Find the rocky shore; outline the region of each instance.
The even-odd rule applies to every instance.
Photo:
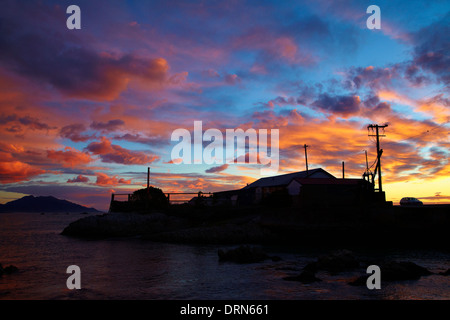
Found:
[[[72,223],[63,230],[62,234],[69,236],[93,238],[124,237],[140,237],[147,240],[178,243],[203,243],[218,244],[259,243],[275,237],[275,235],[267,228],[261,225],[258,217],[250,216],[246,216],[222,220],[212,219],[205,221],[189,218],[185,218],[159,213],[144,214],[134,213],[109,213],[107,214],[84,217]]]
[[[171,217],[161,213],[144,214],[134,213],[109,213],[105,214],[85,217],[69,224],[62,232],[63,235],[80,237],[95,238],[118,237],[140,236],[145,235],[156,234],[182,228],[187,226],[187,221],[184,219]]]
[[[9,275],[15,273],[17,273],[19,270],[16,266],[12,265],[6,266],[8,267],[3,267],[1,263],[0,265],[0,277],[2,277],[4,275]]]
[[[289,210],[279,212],[257,208],[212,211],[207,208],[200,210],[189,210],[181,212],[155,212],[146,214],[129,212],[125,213],[118,212],[84,217],[72,223],[63,230],[62,235],[94,238],[117,237],[140,237],[147,240],[178,243],[207,244],[307,244],[334,246],[412,246],[416,247],[421,246],[445,247],[449,239],[449,217],[441,212],[437,215],[428,214],[414,215],[404,211],[380,212],[370,212],[366,215],[353,215],[346,212],[332,212],[301,215]]]

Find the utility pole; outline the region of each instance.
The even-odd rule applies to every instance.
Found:
[[[380,135],[379,133],[379,129],[381,128],[383,129],[388,126],[387,124],[383,125],[374,124],[370,124],[368,127],[368,131],[370,129],[375,129],[375,135],[373,134],[369,134],[369,136],[374,136],[376,137],[377,157],[377,166],[376,171],[378,171],[378,183],[379,187],[377,191],[382,192],[382,185],[381,164],[381,155],[383,151],[380,147],[380,142],[379,137],[383,137],[386,135]]]
[[[368,161],[367,150],[363,150],[365,151],[366,165],[366,172],[370,171],[369,170]]]
[[[307,149],[309,146],[305,144],[303,145],[305,146],[303,146],[305,150],[305,154],[306,168],[307,176],[308,174],[308,164],[307,153]]]
[[[149,192],[150,175],[150,167],[148,167],[147,178],[147,192]]]
[[[344,161],[342,161],[342,179],[345,179],[345,168]]]

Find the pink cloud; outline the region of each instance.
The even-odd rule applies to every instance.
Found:
[[[62,166],[67,167],[75,167],[79,165],[87,164],[93,160],[87,153],[81,152],[71,147],[67,147],[63,150],[57,150],[59,151],[51,150],[47,150],[47,158],[60,162]]]
[[[241,83],[241,79],[235,74],[229,74],[225,76],[225,82],[231,85],[233,85]]]
[[[113,176],[111,177],[104,173],[99,172],[95,174],[97,178],[96,183],[97,185],[106,186],[116,186],[122,184],[131,184],[131,180],[126,180],[122,178],[117,178],[117,176]]]
[[[89,178],[81,175],[78,175],[78,176],[72,179],[67,180],[67,183],[75,183],[80,182],[85,183],[89,182]]]
[[[131,164],[149,164],[160,158],[154,155],[147,155],[146,153],[138,151],[132,151],[124,148],[118,145],[113,145],[106,137],[102,137],[100,142],[93,142],[88,145],[86,149],[95,155],[99,155],[102,161],[108,163]]]

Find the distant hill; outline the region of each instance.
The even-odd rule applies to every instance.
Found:
[[[43,196],[35,197],[31,195],[3,204],[0,204],[0,212],[4,213],[7,212],[43,212],[48,213],[52,212],[75,213],[81,213],[85,212],[90,213],[97,213],[101,212],[94,208],[90,208],[65,200],[58,199],[54,197],[50,196]]]

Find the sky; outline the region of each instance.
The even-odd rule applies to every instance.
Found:
[[[171,140],[172,132],[181,127],[193,133],[194,121],[202,121],[203,130],[214,128],[225,134],[227,129],[279,130],[279,174],[305,170],[304,144],[308,145],[308,168],[322,168],[339,178],[344,160],[346,178],[360,178],[366,167],[365,150],[371,167],[376,158],[376,145],[367,128],[369,124],[387,125],[381,137],[383,185],[387,199],[397,204],[402,197],[417,197],[425,203],[450,203],[450,106],[449,93],[450,71],[450,1],[444,1],[224,1],[16,1],[2,0],[0,14],[0,204],[28,195],[50,195],[107,211],[111,193],[129,193],[146,185],[147,167],[151,167],[151,185],[168,192],[209,192],[241,188],[261,177],[261,164],[245,163],[180,164],[170,155],[177,142]],[[66,8],[74,3],[81,9],[81,29],[68,29]],[[371,5],[380,6],[381,29],[369,29],[365,23],[372,14],[365,11]]]

